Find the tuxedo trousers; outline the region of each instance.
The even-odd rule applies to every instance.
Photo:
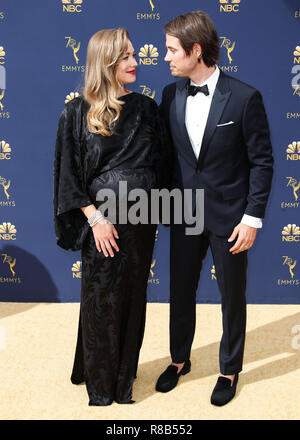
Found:
[[[246,326],[246,286],[247,250],[234,255],[229,250],[235,242],[228,243],[228,237],[217,236],[213,232],[204,230],[202,234],[196,235],[186,235],[184,224],[171,225],[170,238],[170,349],[172,361],[176,363],[182,363],[189,359],[196,325],[196,293],[203,261],[210,246],[213,258],[218,286],[221,294],[223,332],[220,344],[219,355],[220,372],[225,375],[233,374],[242,371]]]

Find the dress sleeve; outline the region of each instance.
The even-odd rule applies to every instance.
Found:
[[[64,249],[75,251],[79,250],[88,231],[89,227],[85,216],[80,208],[89,205],[93,203],[90,198],[85,186],[84,165],[83,164],[84,158],[78,133],[81,131],[79,126],[81,119],[78,108],[73,104],[79,104],[72,101],[66,104],[61,114],[59,121],[55,147],[54,170],[54,221],[57,244]]]

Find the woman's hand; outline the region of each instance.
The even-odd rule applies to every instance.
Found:
[[[107,257],[109,256],[114,257],[113,247],[118,253],[119,251],[118,245],[115,240],[119,238],[118,233],[113,224],[108,221],[104,223],[99,222],[95,224],[92,228],[95,241],[96,247],[99,252],[103,251],[104,255]]]

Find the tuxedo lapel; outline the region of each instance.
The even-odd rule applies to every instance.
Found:
[[[221,117],[231,94],[226,77],[221,70],[220,72],[220,76],[214,92],[210,109],[203,137],[200,153],[198,160],[198,166],[203,159],[208,149],[210,141],[213,135],[217,125]]]
[[[197,161],[194,151],[189,138],[185,123],[185,117],[187,96],[186,85],[188,82],[187,78],[177,83],[175,100],[176,114],[176,123],[180,133],[180,137],[182,140],[182,152],[190,162],[192,166],[196,167]]]

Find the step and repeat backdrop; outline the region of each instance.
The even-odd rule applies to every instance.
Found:
[[[275,162],[275,174],[267,214],[254,246],[249,253],[247,296],[249,303],[300,303],[300,169],[300,4],[298,0],[146,0],[0,0],[0,277],[0,301],[41,302],[75,302],[80,300],[81,268],[81,253],[64,251],[56,245],[53,221],[53,158],[58,119],[65,103],[81,92],[84,78],[86,50],[89,38],[97,31],[104,28],[127,27],[137,54],[138,69],[137,80],[131,89],[148,96],[160,103],[162,88],[173,80],[164,58],[166,52],[163,25],[177,15],[198,9],[206,11],[214,22],[218,32],[222,56],[219,66],[223,71],[258,88],[262,92],[270,123]],[[153,302],[169,302],[169,229],[159,225],[148,284],[148,301]],[[203,267],[196,300],[201,303],[219,303],[220,300],[212,257],[209,253]]]

